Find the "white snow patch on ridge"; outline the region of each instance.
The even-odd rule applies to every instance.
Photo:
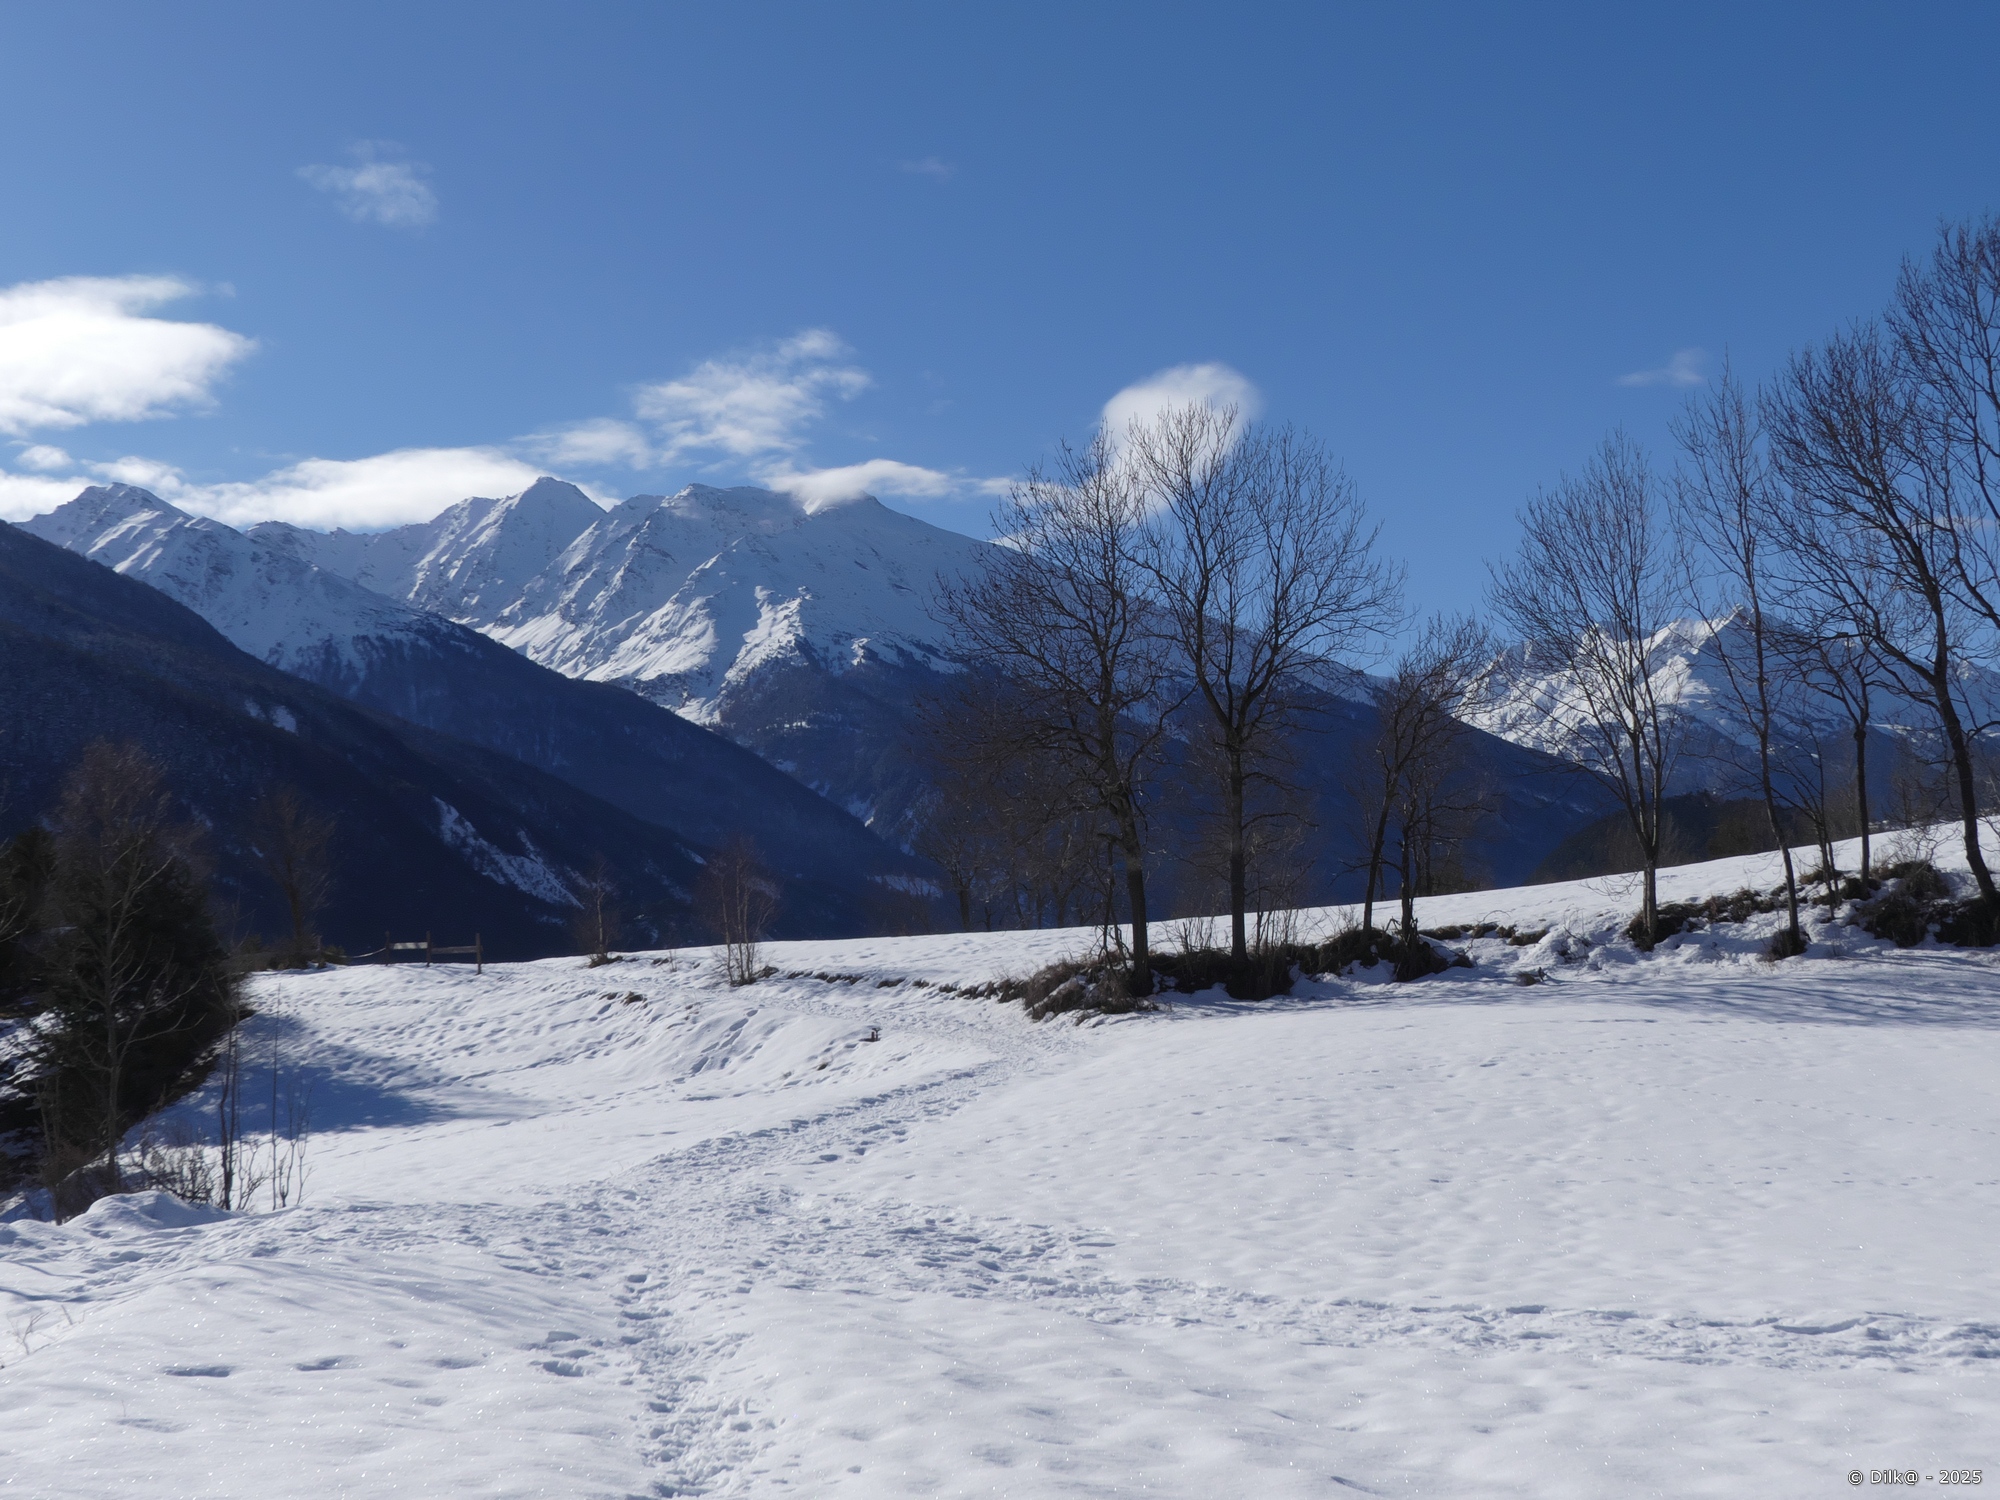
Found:
[[[499,884],[507,885],[553,905],[577,906],[581,904],[558,872],[540,854],[524,830],[518,836],[527,854],[510,855],[483,837],[457,809],[435,796],[433,801],[438,810],[442,840],[458,851],[477,872]]]

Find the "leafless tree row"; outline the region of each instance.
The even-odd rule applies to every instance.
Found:
[[[941,586],[941,612],[972,671],[962,700],[933,717],[941,773],[923,847],[947,873],[965,926],[1121,911],[1131,933],[1131,968],[1143,991],[1149,962],[1148,876],[1165,854],[1150,825],[1163,805],[1204,810],[1229,909],[1231,957],[1244,961],[1254,900],[1272,885],[1258,851],[1298,846],[1292,751],[1315,702],[1360,688],[1375,703],[1380,733],[1345,779],[1359,809],[1364,927],[1394,886],[1406,935],[1417,895],[1446,886],[1486,792],[1465,762],[1466,721],[1500,689],[1546,723],[1546,739],[1620,807],[1644,877],[1636,934],[1658,935],[1658,867],[1672,852],[1672,801],[1691,759],[1726,756],[1784,858],[1788,924],[1779,951],[1801,951],[1801,873],[1788,850],[1809,828],[1830,899],[1842,889],[1834,842],[1862,834],[1861,882],[1870,876],[1870,742],[1888,702],[1916,709],[1929,730],[1904,734],[1899,752],[1916,766],[1928,746],[1942,779],[1898,771],[1898,785],[1948,794],[1981,899],[2000,910],[1979,838],[1995,709],[1977,686],[2000,640],[2000,222],[1948,227],[1930,257],[1906,264],[1888,313],[1798,355],[1763,390],[1746,391],[1728,371],[1676,424],[1676,461],[1663,473],[1622,433],[1526,504],[1518,553],[1494,572],[1491,611],[1517,644],[1502,653],[1472,620],[1431,621],[1381,679],[1358,679],[1350,664],[1400,627],[1400,570],[1382,559],[1355,490],[1311,437],[1196,404],[1064,450],[1010,494],[998,517],[1004,540],[982,575]],[[1691,645],[1719,660],[1721,734],[1704,734],[1662,662]]]
[[[1979,835],[1994,705],[1980,683],[2000,641],[2000,220],[1947,227],[1929,257],[1906,262],[1888,312],[1796,355],[1762,391],[1746,393],[1729,372],[1682,416],[1668,512],[1643,455],[1620,436],[1609,440],[1582,473],[1529,502],[1520,554],[1495,574],[1494,609],[1527,642],[1526,670],[1555,669],[1570,700],[1550,707],[1567,716],[1580,759],[1623,805],[1646,863],[1645,923],[1654,923],[1663,803],[1693,726],[1655,670],[1656,654],[1682,612],[1734,625],[1713,635],[1730,711],[1752,750],[1747,771],[1781,849],[1789,843],[1786,814],[1803,816],[1821,846],[1821,873],[1834,885],[1833,829],[1846,825],[1863,835],[1860,880],[1870,876],[1868,736],[1886,699],[1917,711],[1912,750],[1932,747],[1981,902],[2000,908]],[[1798,877],[1786,855],[1790,952],[1799,949]]]
[[[1024,866],[1039,864],[1057,910],[1090,891],[1089,870],[1115,871],[1131,936],[1130,973],[1139,995],[1150,987],[1149,820],[1165,768],[1208,773],[1227,884],[1232,958],[1246,961],[1253,858],[1264,822],[1282,817],[1287,745],[1315,691],[1329,687],[1343,654],[1394,624],[1399,576],[1374,554],[1374,533],[1351,486],[1317,443],[1297,431],[1244,424],[1233,410],[1195,405],[1063,451],[1010,494],[998,517],[1005,540],[981,575],[943,584],[939,604],[962,656],[989,674],[932,735],[957,733],[976,786],[959,773],[942,797],[984,796],[1001,815],[981,857],[964,835],[932,835],[969,918],[978,858],[1018,881]]]

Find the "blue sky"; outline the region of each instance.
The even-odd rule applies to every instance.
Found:
[[[0,515],[25,516],[100,476],[127,476],[225,518],[385,525],[549,469],[608,497],[756,478],[823,495],[864,482],[898,508],[978,533],[992,488],[1065,437],[1082,438],[1116,395],[1182,366],[1168,390],[1234,390],[1325,438],[1383,521],[1421,609],[1476,604],[1487,558],[1512,549],[1515,507],[1617,425],[1663,449],[1670,415],[1726,351],[1753,381],[1797,346],[1881,305],[1902,255],[1925,247],[1940,220],[2000,209],[2000,11],[1988,6],[967,6],[354,4],[331,7],[101,5],[0,10]]]

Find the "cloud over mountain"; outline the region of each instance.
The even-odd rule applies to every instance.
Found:
[[[146,316],[157,307],[195,295],[197,287],[177,277],[136,275],[121,277],[70,277],[0,288],[0,432],[21,436],[39,430],[76,428],[92,422],[146,420],[204,408],[213,401],[213,389],[231,367],[254,350],[256,342],[220,326]]]

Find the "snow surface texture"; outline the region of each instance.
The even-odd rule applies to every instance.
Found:
[[[1817,919],[1812,954],[1774,967],[1754,957],[1778,918],[1682,937],[1644,958],[1612,937],[1633,904],[1620,882],[1593,881],[1425,902],[1423,919],[1552,927],[1541,947],[1475,943],[1479,965],[1405,987],[1331,978],[1266,1004],[1181,996],[1162,1014],[1043,1022],[935,987],[1025,971],[1089,944],[1082,931],[771,945],[780,976],[730,991],[707,951],[489,969],[394,967],[259,979],[247,1045],[313,1077],[312,1182],[304,1207],[226,1216],[155,1195],[105,1202],[72,1223],[0,1222],[0,1481],[22,1494],[260,1496],[787,1494],[879,1496],[1794,1496],[1845,1493],[1850,1469],[2000,1467],[2000,1208],[1997,973],[1986,954],[1894,949]],[[1667,900],[1771,883],[1774,857],[1669,872]]]

